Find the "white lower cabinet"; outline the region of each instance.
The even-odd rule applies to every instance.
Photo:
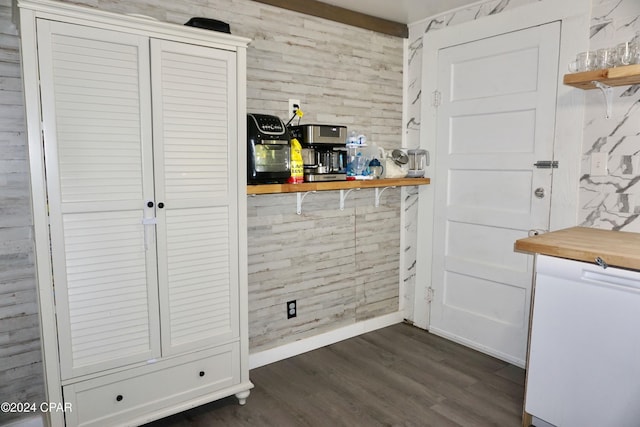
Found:
[[[224,34],[44,0],[20,0],[20,19],[42,333],[48,401],[72,403],[73,412],[50,414],[52,425],[134,425],[235,393],[243,404],[251,385],[248,375],[245,160],[246,39]]]
[[[561,427],[604,426],[619,427],[635,427],[640,425],[640,388],[638,380],[640,376],[640,335],[637,330],[640,323],[640,273],[636,270],[620,268],[538,254],[536,265],[536,278],[526,390],[525,411],[551,425]],[[604,239],[603,254],[621,253],[633,260],[634,252],[624,253],[624,242],[615,247],[606,246],[608,240]],[[571,241],[576,247],[576,254],[580,253],[580,238]],[[554,249],[562,246],[562,239],[554,240]]]

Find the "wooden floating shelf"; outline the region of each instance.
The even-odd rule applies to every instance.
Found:
[[[400,178],[398,179],[357,180],[351,181],[309,182],[297,184],[269,184],[247,185],[247,194],[250,195],[306,192],[319,191],[342,190],[360,188],[375,188],[426,185],[430,184],[430,178]]]
[[[596,81],[608,86],[622,86],[627,85],[640,84],[640,64],[636,64],[605,69],[568,74],[564,75],[564,84],[587,90],[597,88],[593,82]]]

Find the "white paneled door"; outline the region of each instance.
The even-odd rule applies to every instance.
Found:
[[[441,93],[441,104],[437,110],[437,161],[435,175],[435,210],[432,285],[434,293],[431,309],[430,330],[514,363],[524,365],[526,348],[533,259],[528,255],[514,252],[513,245],[516,239],[526,236],[530,229],[548,229],[552,170],[533,167],[538,160],[552,160],[554,135],[560,23],[556,22],[442,49],[438,55],[438,86]]]

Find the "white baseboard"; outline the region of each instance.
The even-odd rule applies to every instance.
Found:
[[[399,323],[404,320],[403,312],[394,313],[360,322],[334,330],[287,344],[274,348],[254,353],[249,355],[249,370],[272,363],[313,350],[350,338],[369,332]]]
[[[44,427],[44,422],[43,417],[38,415],[39,416],[33,416],[26,418],[13,421],[8,424],[2,424],[3,427]]]

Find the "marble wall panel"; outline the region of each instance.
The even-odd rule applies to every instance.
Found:
[[[417,238],[419,187],[405,187],[402,192],[402,196],[404,201],[403,208],[404,222],[402,231],[404,236],[403,245],[401,248],[403,256],[402,258],[401,273],[402,287],[403,291],[401,296],[405,319],[412,321],[414,318],[414,308],[416,269],[417,257]]]
[[[613,87],[613,102],[612,115],[609,119],[605,117],[606,108],[603,96],[598,90],[588,91],[585,95],[585,113],[583,147],[581,166],[579,205],[580,209],[579,218],[581,225],[592,227],[616,230],[640,232],[640,170],[640,85]],[[634,40],[640,40],[640,3],[636,0],[593,0],[590,33],[590,50],[616,46],[619,43]],[[606,153],[608,160],[608,176],[595,176],[591,174],[591,157],[592,153]]]

